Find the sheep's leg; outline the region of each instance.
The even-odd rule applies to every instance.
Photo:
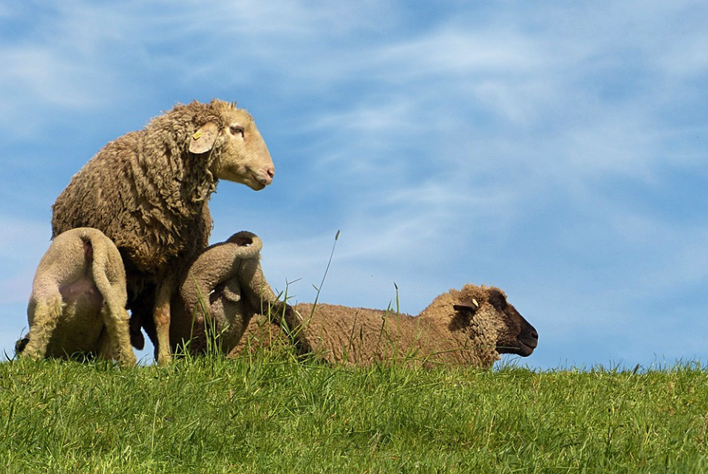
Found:
[[[28,342],[22,353],[23,357],[30,357],[34,359],[45,358],[50,338],[54,332],[63,311],[63,302],[60,294],[58,293],[48,298],[42,298],[34,304],[30,311],[30,317],[31,325]]]
[[[158,365],[164,365],[171,363],[171,349],[169,337],[170,317],[170,302],[173,289],[175,285],[175,278],[172,276],[166,276],[158,281],[160,281],[156,290],[156,299],[154,311],[154,318],[157,340],[157,346],[156,351]]]
[[[295,348],[298,355],[303,356],[312,352],[312,347],[303,331],[303,323],[294,309],[285,302],[280,302],[266,280],[259,261],[254,259],[247,259],[242,262],[239,268],[239,279],[242,286],[250,290],[246,292],[251,301],[252,308],[260,308],[259,313],[267,315],[273,323],[283,329]]]
[[[124,366],[136,366],[136,359],[130,343],[129,317],[125,308],[126,297],[125,290],[125,277],[123,273],[118,274],[114,269],[122,267],[122,261],[118,261],[118,256],[112,257],[105,242],[100,240],[90,241],[84,240],[84,254],[87,261],[92,261],[92,273],[95,284],[98,288],[103,298],[103,303],[101,307],[101,314],[104,325],[104,333],[98,357],[115,358]]]
[[[136,366],[136,358],[131,346],[129,328],[129,316],[126,310],[119,305],[111,303],[107,301],[102,308],[102,314],[107,333],[108,339],[107,350],[112,353],[113,357],[120,362],[123,367]]]

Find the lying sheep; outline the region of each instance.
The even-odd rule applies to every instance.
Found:
[[[213,245],[203,250],[181,274],[178,290],[172,297],[172,312],[170,328],[171,351],[180,353],[186,351],[194,355],[205,353],[209,347],[226,355],[238,344],[251,318],[256,314],[270,314],[278,324],[284,316],[288,324],[294,325],[291,307],[279,301],[265,279],[260,265],[261,239],[253,233],[242,231],[231,236],[227,241]],[[141,308],[133,308],[134,313],[140,313]],[[148,333],[153,329],[148,327]]]
[[[431,304],[416,317],[385,311],[321,304],[299,304],[294,307],[304,320],[301,330],[303,341],[318,356],[331,363],[359,364],[366,365],[383,361],[406,361],[427,366],[438,364],[462,365],[488,368],[505,353],[529,356],[537,346],[538,335],[534,327],[525,320],[507,300],[505,294],[499,288],[466,284],[460,291],[453,289],[435,298]],[[230,355],[274,344],[287,344],[280,329],[270,324],[263,316],[252,319],[241,342]]]
[[[170,111],[153,119],[143,130],[129,133],[109,143],[77,173],[53,205],[52,230],[55,237],[68,230],[79,227],[92,227],[100,230],[115,242],[124,260],[127,276],[130,308],[144,306],[144,301],[154,301],[155,305],[148,318],[155,327],[155,344],[159,364],[166,364],[170,359],[170,299],[177,285],[176,277],[197,252],[207,246],[212,224],[207,203],[219,179],[239,182],[259,191],[271,182],[274,175],[274,166],[265,143],[248,113],[227,102],[213,100],[208,105],[196,102],[186,105],[177,105]],[[136,320],[130,323],[138,328],[133,342],[139,349],[142,343],[139,326],[148,322]]]
[[[29,334],[16,344],[16,350],[22,357],[40,358],[49,357],[64,358],[79,353],[96,355],[102,358],[110,359],[114,357],[124,366],[136,365],[136,358],[131,346],[128,323],[129,317],[125,308],[127,298],[125,269],[120,254],[114,243],[98,230],[90,228],[76,228],[58,235],[42,258],[35,275],[28,310]]]

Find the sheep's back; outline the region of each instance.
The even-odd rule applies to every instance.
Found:
[[[154,275],[172,259],[180,255],[191,256],[195,250],[206,246],[211,228],[211,218],[208,212],[207,201],[191,203],[181,195],[179,184],[182,178],[179,165],[169,163],[180,158],[162,155],[161,161],[154,157],[155,151],[146,153],[145,130],[127,134],[108,144],[77,173],[57,199],[53,207],[52,228],[54,236],[75,227],[92,227],[100,230],[110,238],[118,247],[130,273],[142,273]]]
[[[422,365],[430,367],[440,364],[454,365],[485,366],[492,365],[480,357],[479,349],[467,334],[451,332],[448,324],[441,319],[430,319],[387,311],[322,304],[299,304],[294,307],[302,318],[302,331],[315,356],[331,363],[344,363],[348,365],[367,365],[377,362],[405,362],[415,366]],[[270,323],[263,315],[252,318],[241,342],[230,354],[235,355],[247,350],[251,352],[274,346],[281,346],[289,344],[281,329]]]
[[[349,364],[369,364],[375,362],[382,362],[407,360],[412,362],[429,357],[431,352],[430,345],[431,335],[435,332],[425,320],[405,314],[400,314],[391,310],[387,311],[361,308],[353,308],[335,305],[318,304],[313,311],[313,304],[300,304],[295,307],[303,318],[308,341],[315,352],[330,362],[343,362]]]

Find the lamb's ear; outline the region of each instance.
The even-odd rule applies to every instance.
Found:
[[[199,154],[207,152],[211,150],[215,142],[218,135],[218,126],[212,122],[208,122],[201,127],[193,134],[190,140],[189,151],[195,154]]]
[[[239,284],[236,278],[231,278],[225,283],[223,290],[223,296],[228,300],[232,302],[237,302],[241,300],[241,289]]]
[[[453,308],[458,311],[467,311],[471,313],[471,314],[475,314],[479,307],[478,303],[474,298],[470,301],[464,301],[453,305]]]

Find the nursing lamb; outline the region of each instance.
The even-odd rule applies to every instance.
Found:
[[[15,344],[17,353],[24,357],[38,358],[51,357],[64,358],[78,354],[93,355],[107,359],[115,358],[124,366],[136,365],[136,359],[130,343],[128,323],[129,317],[125,308],[127,298],[125,272],[121,257],[113,242],[98,230],[90,228],[76,228],[58,235],[42,258],[35,275],[28,310],[29,334]]]
[[[252,317],[257,314],[268,314],[278,326],[283,322],[288,327],[296,326],[295,315],[291,307],[280,301],[265,279],[260,262],[262,240],[252,232],[242,231],[231,236],[227,241],[215,244],[203,250],[183,271],[179,278],[178,291],[173,295],[171,307],[170,341],[172,352],[196,355],[203,354],[208,350],[228,354],[239,342]],[[149,303],[142,308],[134,307],[134,314],[149,311]],[[147,325],[148,333],[155,330]]]

